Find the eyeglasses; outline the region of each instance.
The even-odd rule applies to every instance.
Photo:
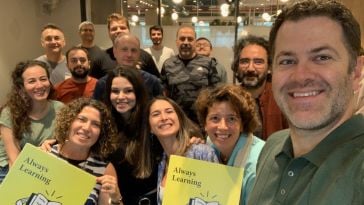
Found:
[[[200,48],[198,47],[210,47],[210,44],[206,43],[197,43],[196,46],[196,47]]]
[[[248,67],[251,63],[252,62],[255,67],[263,67],[265,64],[265,60],[261,58],[252,58],[254,59],[246,58],[240,58],[239,60],[239,64],[244,67]]]
[[[79,60],[81,64],[84,64],[87,60],[87,59],[82,57],[80,58],[70,58],[70,62],[74,64],[77,64]]]

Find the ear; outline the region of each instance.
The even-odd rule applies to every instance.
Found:
[[[362,78],[362,72],[364,75],[364,56],[358,56],[356,62],[356,66],[355,66],[353,71],[351,75],[352,75],[352,82],[353,90],[356,91],[359,89],[360,85],[359,85]]]

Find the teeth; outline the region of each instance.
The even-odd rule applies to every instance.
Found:
[[[225,135],[221,134],[217,134],[216,137],[219,138],[226,139],[230,136],[227,134],[223,134]]]
[[[315,96],[319,94],[319,92],[317,91],[311,91],[313,92],[299,93],[293,93],[293,97],[304,97]]]

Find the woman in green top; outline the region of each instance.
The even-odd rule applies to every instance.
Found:
[[[50,94],[52,90],[52,86],[49,80],[49,72],[46,63],[34,60],[23,62],[19,62],[12,73],[12,87],[7,100],[6,104],[2,107],[0,115],[0,131],[1,135],[0,146],[0,184],[3,179],[26,143],[30,143],[34,145],[39,146],[46,139],[51,138],[53,134],[54,122],[56,111],[60,109],[63,104],[56,101],[49,100]]]

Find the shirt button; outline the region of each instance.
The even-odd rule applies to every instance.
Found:
[[[288,171],[288,176],[293,177],[294,176],[294,172],[292,171]]]
[[[285,189],[281,189],[280,192],[281,195],[285,195],[286,191]]]

